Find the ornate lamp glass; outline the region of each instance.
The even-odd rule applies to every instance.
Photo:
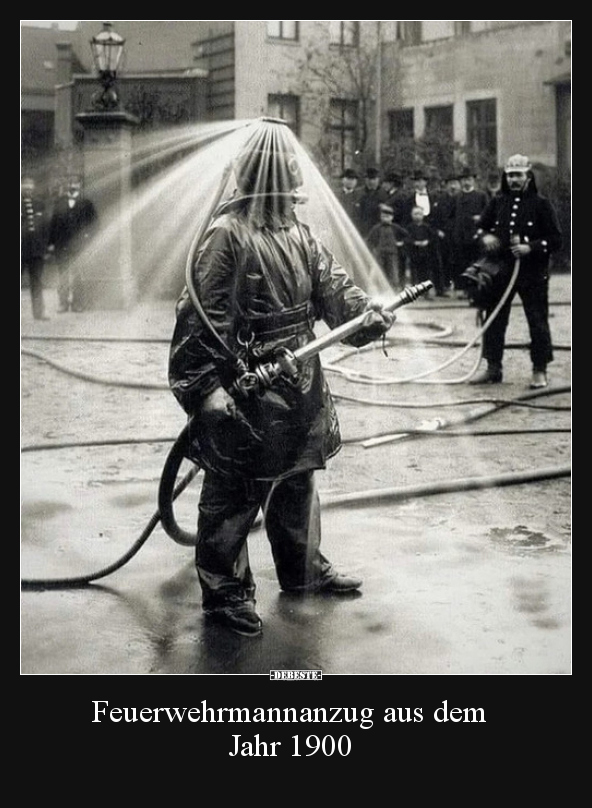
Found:
[[[93,37],[90,41],[91,50],[95,67],[103,89],[93,95],[93,106],[98,109],[116,109],[119,105],[119,100],[115,85],[118,67],[124,50],[125,40],[114,30],[111,22],[104,22],[102,31]]]

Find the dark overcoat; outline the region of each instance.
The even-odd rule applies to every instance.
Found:
[[[228,419],[222,424],[202,423],[199,406],[205,397],[221,385],[231,393],[236,374],[235,356],[251,370],[258,363],[272,360],[278,348],[293,351],[315,339],[314,323],[321,319],[332,329],[370,308],[369,296],[353,282],[331,253],[313,236],[309,228],[292,216],[272,225],[254,223],[239,206],[216,218],[196,251],[192,267],[192,281],[204,313],[226,347],[212,333],[185,290],[177,304],[176,321],[169,357],[169,381],[173,393],[195,426],[188,457],[207,468],[209,460],[203,446],[217,428],[218,453],[228,457],[230,471],[258,479],[277,479],[284,474],[324,467],[326,460],[340,449],[341,442],[338,419],[318,354],[303,362],[297,381],[279,380],[272,389],[236,402],[244,424]],[[361,344],[377,337],[360,332],[348,340],[349,344]]]

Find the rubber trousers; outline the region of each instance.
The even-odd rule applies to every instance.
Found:
[[[249,562],[247,538],[260,509],[263,509],[264,522],[280,587],[285,591],[304,591],[316,588],[320,582],[334,574],[331,563],[320,553],[320,504],[313,471],[305,471],[291,476],[279,482],[274,482],[223,477],[210,472],[205,473],[200,498],[196,553],[196,567],[202,591],[202,603],[205,610],[220,608],[235,600],[255,599],[255,584]]]

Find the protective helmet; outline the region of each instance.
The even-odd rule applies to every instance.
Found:
[[[261,125],[245,145],[235,160],[234,167],[238,189],[244,194],[275,194],[289,193],[302,185],[303,179],[295,148],[296,146],[295,137],[284,123],[264,119]]]
[[[519,154],[509,157],[504,168],[505,173],[521,171],[519,172],[527,172],[532,170],[531,162],[527,156]]]

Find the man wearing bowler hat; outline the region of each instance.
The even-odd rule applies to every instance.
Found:
[[[379,223],[380,219],[380,206],[381,202],[380,181],[380,172],[375,168],[368,168],[365,173],[364,184],[359,196],[358,203],[358,228],[365,239],[373,226]]]
[[[344,170],[341,176],[341,185],[336,195],[343,208],[353,223],[357,225],[359,192],[358,187],[358,173],[353,169],[349,168]]]

